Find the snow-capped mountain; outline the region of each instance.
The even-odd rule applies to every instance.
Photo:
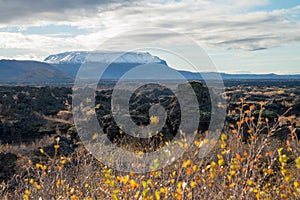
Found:
[[[73,52],[67,52],[51,55],[47,57],[44,61],[45,62],[52,64],[82,64],[82,63],[87,61],[92,62],[107,63],[111,63],[112,61],[115,63],[133,63],[140,64],[155,63],[159,63],[166,64],[165,61],[156,56],[151,55],[150,53],[138,52],[131,52],[127,53],[121,52],[112,52],[98,51],[94,52],[82,51],[77,51]]]

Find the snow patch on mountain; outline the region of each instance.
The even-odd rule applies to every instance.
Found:
[[[147,52],[146,53],[142,52],[105,52],[101,51],[101,52],[76,51],[74,52],[67,52],[51,55],[46,58],[45,58],[44,62],[52,64],[81,64],[88,61],[88,62],[111,63],[111,62],[116,63],[136,63],[140,64],[155,63],[165,63],[165,61],[156,56],[154,56]]]

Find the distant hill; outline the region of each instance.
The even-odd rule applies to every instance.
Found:
[[[34,61],[28,61],[6,60],[0,60],[0,84],[16,84],[39,85],[55,85],[72,83],[75,79],[73,77],[58,70],[51,65],[46,63]]]
[[[300,80],[300,74],[290,75],[280,75],[272,73],[268,74],[231,74],[223,73],[209,72],[195,73],[187,71],[178,71],[187,79],[201,79],[201,81],[205,75],[206,80],[207,79],[218,79],[219,76],[221,76],[223,80],[270,80],[277,80],[275,79],[282,80]]]

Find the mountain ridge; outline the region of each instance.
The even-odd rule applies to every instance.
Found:
[[[94,69],[90,68],[93,72],[88,72],[86,76],[78,76],[78,78],[96,78],[88,75],[97,75],[98,63],[102,63],[100,66],[105,70],[101,79],[111,79],[116,80],[122,77],[124,74],[137,66],[144,64],[160,64],[170,68],[165,60],[162,59],[147,52],[129,52],[131,53],[102,51],[93,52],[83,51],[70,51],[61,53],[50,55],[45,58],[43,62],[28,60],[0,60],[0,84],[9,84],[14,85],[18,84],[39,85],[51,85],[70,84],[74,83],[75,78],[80,67],[87,60],[92,63],[96,63]],[[300,80],[300,74],[285,75],[281,75],[273,73],[263,74],[235,74],[211,72],[203,72],[199,73],[181,70],[176,70],[189,80],[204,80],[211,79],[213,80],[222,78],[224,80]],[[144,76],[137,75],[137,79]],[[153,67],[153,73],[155,73],[155,69]]]
[[[66,52],[50,55],[43,61],[53,65],[55,68],[75,77],[79,68],[84,62],[86,58],[89,62],[102,61],[101,63],[112,62],[111,67],[108,71],[107,76],[102,77],[105,79],[117,79],[121,77],[125,73],[134,67],[140,64],[154,63],[161,64],[165,65],[169,67],[166,61],[162,59],[157,56],[154,56],[147,52],[132,52],[128,53],[124,52],[100,51],[91,52],[87,51],[70,51]],[[199,72],[201,73],[187,71],[183,70],[176,70],[179,72],[186,78],[190,80],[193,79],[203,79],[204,76],[206,80],[207,79],[220,79],[220,75],[224,80],[236,79],[234,80],[243,79],[268,79],[300,79],[300,74],[290,75],[281,75],[273,73],[263,74],[235,74],[212,72]],[[130,62],[125,62],[124,56],[125,57],[129,55],[134,55],[139,56],[143,55],[148,58],[142,62],[142,60],[131,59]],[[115,60],[114,60],[113,56],[117,57],[121,57]],[[107,54],[112,54],[112,56],[107,56]],[[101,56],[105,55],[104,58]],[[148,59],[150,58],[154,60]],[[86,57],[91,56],[88,58]],[[99,57],[101,58],[94,58]]]

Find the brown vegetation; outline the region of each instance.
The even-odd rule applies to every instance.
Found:
[[[215,148],[203,159],[198,158],[199,148],[201,144],[210,142],[199,135],[192,146],[185,145],[183,140],[182,144],[187,150],[183,157],[163,169],[155,170],[155,163],[153,163],[153,172],[142,174],[119,172],[105,166],[86,151],[81,144],[72,152],[65,154],[59,149],[66,148],[63,136],[43,138],[43,142],[49,141],[49,148],[36,148],[40,146],[46,146],[41,141],[28,145],[1,145],[0,150],[5,154],[9,152],[17,154],[19,158],[15,168],[16,172],[14,176],[0,184],[0,196],[4,199],[115,199],[300,199],[300,145],[295,126],[288,125],[285,140],[275,137],[280,130],[279,120],[275,120],[271,123],[268,118],[263,116],[265,103],[261,102],[258,107],[244,103],[244,99],[241,99],[237,122],[227,124]],[[246,130],[249,136],[246,142],[241,138]],[[288,124],[293,124],[295,119],[287,117]]]

